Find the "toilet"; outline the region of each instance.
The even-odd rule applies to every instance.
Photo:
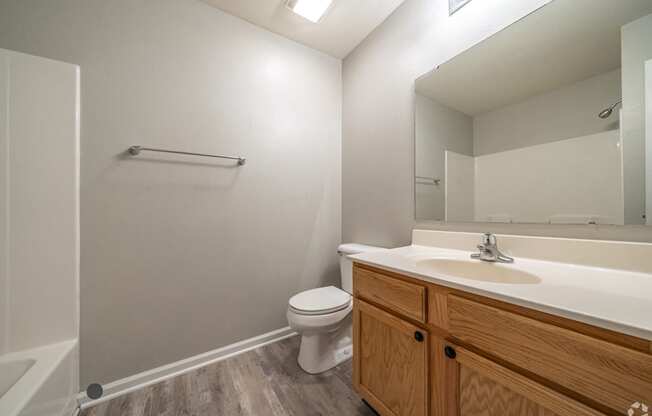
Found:
[[[340,259],[341,285],[342,289],[332,286],[318,288],[305,291],[297,294],[290,298],[287,313],[288,324],[292,329],[301,335],[301,341],[298,362],[301,368],[308,373],[315,374],[329,370],[352,356],[352,262],[348,257],[349,255],[380,250],[382,248],[358,244],[342,244],[337,248]]]

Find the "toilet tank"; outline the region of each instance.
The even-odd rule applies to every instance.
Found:
[[[381,250],[384,248],[352,243],[350,244],[341,244],[338,248],[338,253],[340,257],[341,285],[343,290],[349,293],[352,293],[352,268],[353,262],[348,257],[349,255]]]

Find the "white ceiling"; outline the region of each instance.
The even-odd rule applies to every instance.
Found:
[[[652,0],[556,0],[471,49],[461,54],[417,80],[416,87],[418,92],[432,98],[436,101],[472,116],[525,100],[524,99],[621,67],[620,29],[622,25],[652,12]]]
[[[295,14],[285,7],[285,0],[202,0],[228,13],[236,16],[276,33],[331,55],[338,58],[344,58],[370,33],[388,17],[405,0],[334,0],[331,8],[319,23],[313,23]]]

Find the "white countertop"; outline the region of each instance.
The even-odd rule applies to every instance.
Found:
[[[421,280],[503,301],[652,341],[652,275],[645,273],[586,266],[523,258],[516,258],[513,264],[498,266],[521,270],[539,277],[541,281],[531,284],[497,283],[463,278],[436,273],[421,266],[420,261],[435,258],[470,260],[471,251],[466,251],[426,246],[414,245],[349,256],[355,261],[404,274]]]

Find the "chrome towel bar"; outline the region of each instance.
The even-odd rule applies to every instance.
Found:
[[[237,157],[218,155],[207,154],[190,152],[171,150],[144,147],[137,145],[129,147],[128,152],[130,155],[135,156],[139,155],[141,151],[146,151],[177,154],[196,156],[236,160],[239,166],[245,165],[246,159],[241,157]]]

